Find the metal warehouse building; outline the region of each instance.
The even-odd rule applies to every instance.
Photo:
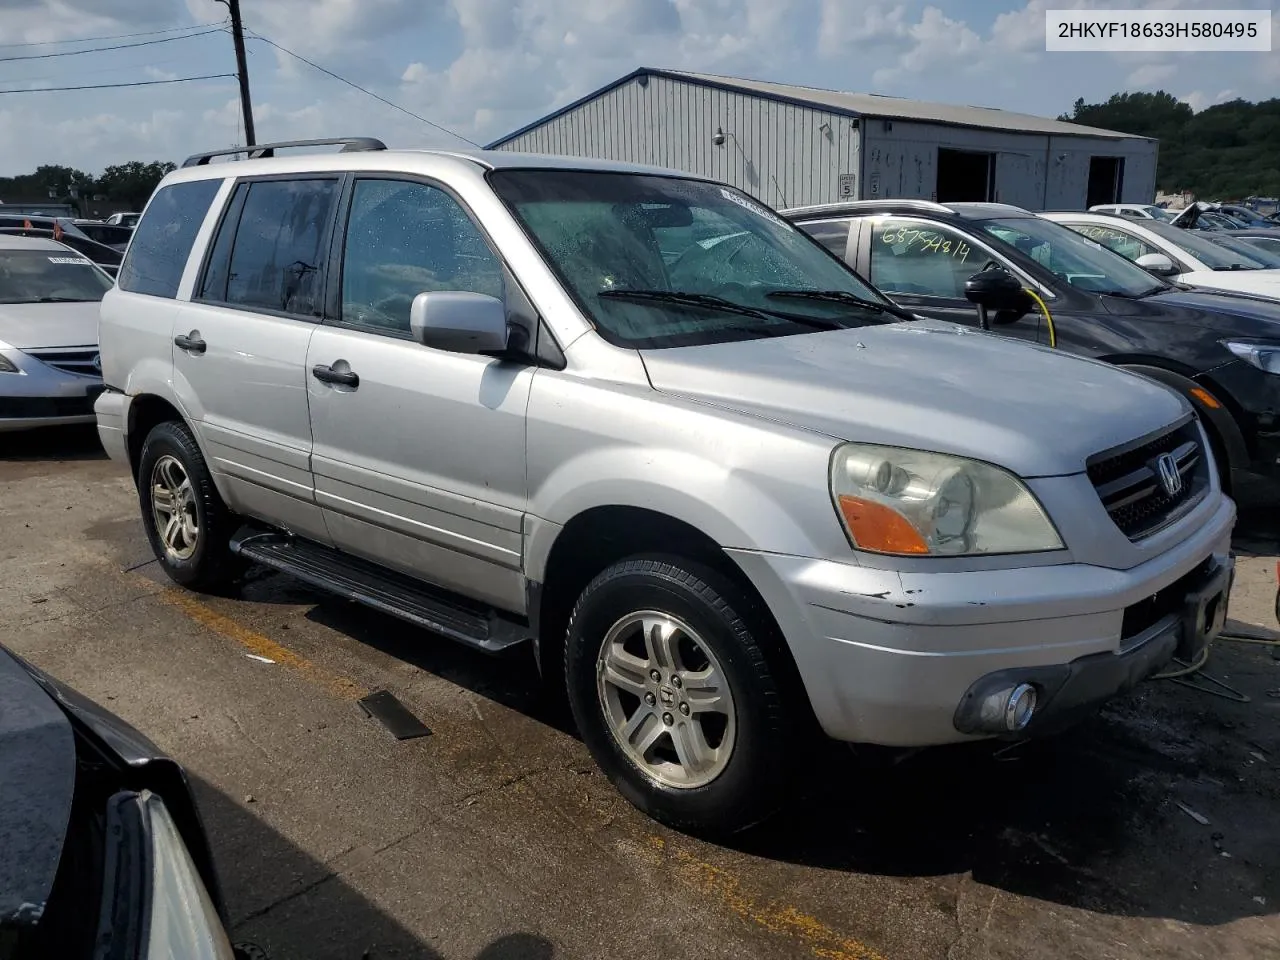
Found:
[[[623,160],[671,167],[729,182],[778,208],[846,199],[915,198],[949,201],[999,201],[1033,209],[1072,209],[1105,202],[1151,202],[1154,196],[1158,142],[1151,139],[991,108],[947,105],[684,72],[642,68],[493,143],[492,148]]]

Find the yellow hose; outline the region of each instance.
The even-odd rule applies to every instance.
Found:
[[[1039,295],[1029,288],[1024,288],[1024,291],[1037,303],[1045,318],[1049,336],[1049,346],[1056,349],[1056,332],[1051,314],[1045,302]]]

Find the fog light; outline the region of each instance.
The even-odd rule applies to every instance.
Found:
[[[1021,731],[1026,728],[1033,716],[1037,702],[1037,695],[1035,687],[1029,684],[1023,683],[1016,686],[1009,694],[1004,707],[1004,724],[1006,729],[1011,732]]]

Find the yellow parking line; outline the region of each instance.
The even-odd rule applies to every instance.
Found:
[[[718,902],[733,913],[770,932],[787,936],[803,945],[812,956],[829,960],[884,960],[883,955],[864,944],[832,928],[816,918],[790,905],[773,901],[763,902],[741,886],[741,881],[730,871],[704,861],[686,851],[670,847],[662,837],[651,836],[646,839],[652,850],[674,862],[682,879],[705,896]]]
[[[357,700],[367,695],[368,691],[352,680],[333,673],[263,635],[220,613],[181,589],[168,587],[157,595],[160,600],[179,610],[191,619],[259,656],[265,657],[280,665],[293,669],[309,680],[326,688],[334,695],[345,700]]]

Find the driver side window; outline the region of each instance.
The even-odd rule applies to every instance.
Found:
[[[974,248],[964,235],[946,226],[917,221],[888,218],[875,222],[872,229],[870,265],[872,283],[885,293],[955,299],[964,299],[965,281],[981,270],[986,256],[984,251]]]
[[[411,181],[362,179],[355,182],[344,245],[341,296],[341,318],[344,323],[379,328],[407,335],[411,302],[420,293],[431,291],[463,291],[503,297],[503,267],[472,220],[451,196],[438,188]]]

